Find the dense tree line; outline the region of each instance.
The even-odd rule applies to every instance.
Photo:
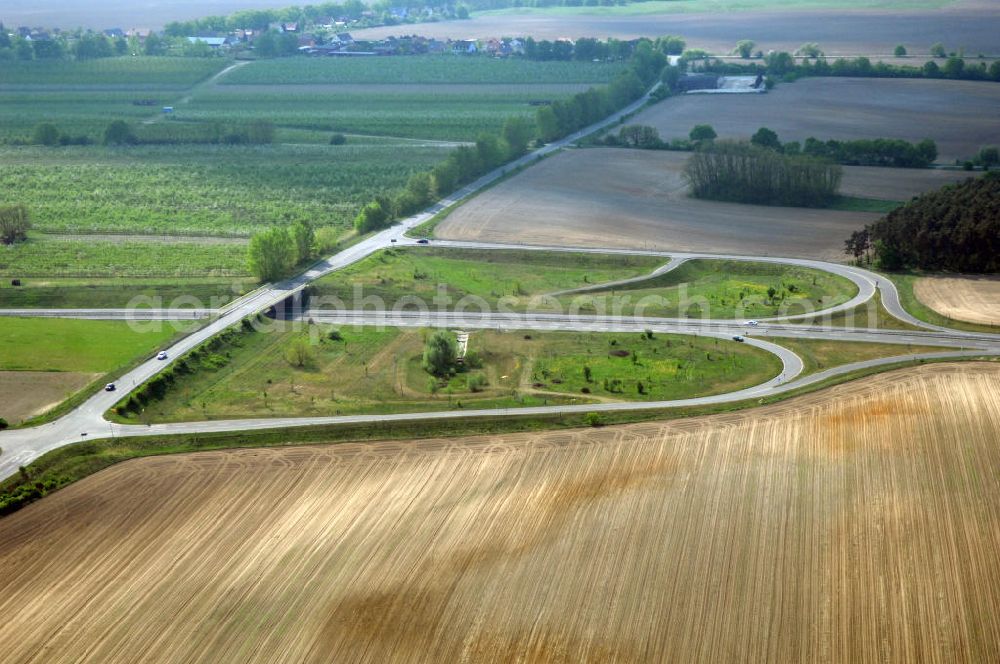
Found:
[[[532,60],[574,60],[581,61],[604,60],[624,60],[633,56],[639,44],[647,43],[653,51],[669,55],[680,55],[685,47],[685,41],[679,37],[668,35],[653,40],[627,41],[611,38],[604,40],[593,38],[580,38],[575,41],[563,40],[550,41],[546,40],[536,40],[531,37],[525,38],[523,44],[525,58]]]
[[[815,76],[847,77],[906,78],[950,79],[1000,82],[1000,60],[987,65],[985,61],[970,65],[964,58],[957,56],[948,57],[940,65],[932,59],[921,66],[896,65],[879,62],[873,63],[869,58],[861,57],[852,59],[838,58],[831,63],[825,58],[801,58],[798,63],[791,53],[779,52],[767,55],[763,64],[724,62],[720,60],[710,60],[705,63],[704,70],[715,73],[734,75],[750,75],[763,74],[790,82],[802,77]]]
[[[886,139],[832,140],[822,141],[810,136],[802,145],[796,141],[782,143],[776,132],[766,127],[761,127],[750,140],[753,145],[788,155],[806,155],[845,165],[855,165],[912,168],[926,168],[933,164],[938,154],[936,143],[931,139],[925,139],[915,144],[901,139]],[[686,139],[662,140],[656,128],[643,125],[628,125],[621,128],[617,135],[609,134],[597,142],[604,145],[644,149],[686,151],[695,150],[702,142],[716,138],[715,130],[709,125],[699,125],[693,128]],[[986,145],[975,159],[975,163],[987,168],[1000,162],[1000,155],[995,147]]]
[[[839,141],[835,140],[822,141],[811,137],[806,139],[802,147],[802,152],[808,155],[824,158],[846,165],[882,166],[910,168],[925,168],[931,165],[938,156],[937,144],[931,139],[925,139],[915,144],[899,139],[869,139]]]
[[[102,136],[102,142],[106,145],[138,145],[216,144],[231,145],[266,145],[274,142],[275,130],[273,123],[261,120],[234,124],[225,124],[217,122],[201,123],[196,125],[163,123],[144,129],[141,135],[137,135],[133,126],[123,120],[115,120],[108,124]],[[15,144],[29,144],[46,146],[89,145],[95,142],[90,136],[65,134],[53,123],[39,123],[33,130],[31,137],[25,141],[11,141]]]
[[[700,198],[754,204],[820,207],[828,204],[836,197],[842,175],[841,166],[805,155],[787,155],[749,143],[726,141],[715,142],[707,141],[689,160],[685,168],[685,174],[694,196]]]
[[[557,101],[548,106],[540,108],[537,114],[538,135],[543,141],[551,142],[587,126],[638,99],[658,77],[666,64],[666,57],[662,51],[654,50],[653,43],[648,41],[638,43],[628,69],[619,75],[604,89],[591,88],[564,101]]]
[[[942,270],[973,273],[1000,273],[1000,174],[990,173],[981,178],[973,179],[919,196],[866,228],[853,234],[846,242],[845,252],[857,258],[873,253],[879,266],[888,270],[915,268],[927,270]]]
[[[184,36],[208,32],[226,32],[239,29],[265,30],[272,24],[278,22],[314,23],[331,18],[338,20],[361,21],[361,27],[384,24],[413,23],[423,20],[438,20],[443,17],[464,19],[469,17],[469,12],[514,7],[586,6],[612,6],[640,0],[384,0],[367,3],[357,0],[346,0],[342,2],[326,2],[292,6],[276,9],[246,10],[233,13],[227,16],[210,16],[195,20],[171,22],[164,27],[167,35]],[[409,17],[401,18],[393,10],[409,9]]]

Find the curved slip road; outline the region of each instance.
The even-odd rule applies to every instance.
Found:
[[[865,361],[843,366],[801,378],[802,360],[789,350],[756,336],[779,329],[773,325],[753,334],[746,342],[777,355],[783,362],[783,373],[760,385],[735,392],[683,400],[652,402],[623,402],[523,408],[304,418],[280,418],[176,423],[149,426],[121,425],[107,422],[102,415],[128,393],[188,351],[240,321],[282,302],[316,279],[354,263],[381,249],[417,243],[404,234],[497,180],[514,168],[524,167],[639,109],[649,99],[648,95],[606,119],[492,171],[424,211],[319,262],[294,278],[265,286],[238,299],[217,312],[205,313],[217,317],[169,348],[167,361],[148,360],[116,380],[121,391],[96,393],[77,408],[49,424],[27,429],[0,432],[0,478],[5,478],[44,453],[81,440],[121,435],[158,435],[248,430],[324,424],[500,416],[512,414],[546,414],[657,409],[736,402],[780,394],[863,368],[882,366],[910,358],[970,357],[1000,353],[1000,335],[972,335],[925,324],[903,311],[894,286],[889,281],[861,268],[801,259],[562,247],[434,241],[435,246],[493,249],[528,249],[569,252],[617,253],[663,256],[675,262],[699,258],[729,259],[792,264],[824,270],[846,277],[858,286],[858,294],[846,303],[824,310],[824,314],[850,309],[869,300],[878,288],[887,310],[896,317],[938,334],[934,343],[929,336],[912,336],[913,342],[892,338],[888,343],[914,343],[948,346],[953,351]],[[692,329],[695,333],[725,338],[743,330],[730,321],[699,321],[661,319],[652,323],[644,320],[634,323],[642,328],[659,326],[665,331]],[[815,328],[791,325],[780,333],[808,338],[857,339],[858,331],[850,328]],[[545,322],[554,329],[572,329],[586,325],[612,325],[602,321],[555,321]],[[873,340],[889,339],[891,332],[870,331]],[[781,319],[816,317],[815,313]],[[507,321],[511,326],[524,323]],[[490,327],[499,323],[490,319]]]

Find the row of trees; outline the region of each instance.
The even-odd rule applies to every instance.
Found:
[[[840,141],[836,140],[821,141],[811,137],[806,139],[801,149],[804,154],[827,159],[847,165],[881,166],[911,168],[926,168],[936,160],[938,153],[936,143],[930,139],[925,139],[915,144],[899,139],[868,139]],[[787,152],[791,152],[798,147],[797,143],[781,147]]]
[[[10,245],[27,239],[27,233],[31,226],[30,214],[23,204],[0,206],[0,244]]]
[[[363,207],[354,220],[355,229],[362,234],[385,227],[395,219],[418,211],[436,200],[501,165],[526,153],[535,132],[533,124],[526,118],[514,117],[507,120],[500,136],[482,134],[472,146],[461,146],[452,151],[445,160],[430,170],[412,174],[404,188],[392,196],[380,196]]]
[[[224,125],[220,123],[208,123],[192,126],[167,124],[158,126],[147,135],[137,136],[132,126],[124,120],[115,120],[108,124],[103,133],[101,139],[104,145],[167,144],[196,144],[263,145],[274,143],[275,129],[273,123],[266,121],[255,121],[234,125]],[[41,123],[36,125],[27,143],[45,146],[88,145],[95,142],[90,136],[65,134],[53,123]]]
[[[796,141],[782,143],[777,133],[766,127],[761,127],[751,138],[750,143],[755,146],[787,155],[805,155],[844,165],[857,165],[914,168],[927,168],[934,162],[939,154],[936,144],[932,139],[925,139],[915,144],[901,139],[828,140],[824,142],[812,137],[806,139],[804,145]],[[704,142],[713,140],[718,136],[711,125],[704,124],[693,127],[687,139],[674,139],[668,142],[661,138],[656,128],[644,125],[628,125],[621,128],[617,135],[610,134],[602,139],[601,144],[643,149],[660,149],[684,151],[697,149]],[[995,147],[986,146],[974,162],[986,168],[1000,162]]]
[[[172,53],[190,57],[215,57],[220,53],[201,41],[191,42],[185,38],[175,38],[150,34],[143,43],[137,39],[120,37],[112,39],[101,33],[88,32],[70,40],[64,33],[48,39],[28,40],[18,36],[11,38],[0,25],[0,61],[11,60],[31,61],[36,60],[63,60],[71,58],[80,61],[134,55],[162,56]],[[297,40],[294,35],[290,35],[294,43],[293,52],[297,47]],[[282,44],[287,50],[288,44],[286,39]]]
[[[1000,174],[990,173],[981,178],[967,180],[918,197],[869,226],[852,234],[845,243],[845,252],[857,259],[873,254],[878,265],[885,270],[911,269],[942,270],[972,273],[1000,273]]]
[[[355,219],[354,226],[360,234],[384,227],[400,216],[411,214],[497,167],[526,153],[530,144],[536,137],[547,142],[558,139],[602,119],[640,97],[647,86],[657,80],[666,61],[665,55],[654,48],[654,41],[642,40],[636,46],[628,68],[603,89],[591,89],[539,109],[534,123],[527,119],[516,117],[507,120],[499,136],[484,134],[479,137],[474,146],[461,146],[450,153],[449,157],[429,171],[412,174],[404,189],[392,196],[379,197],[365,205]]]
[[[537,117],[538,134],[542,141],[549,142],[570,134],[595,122],[641,97],[644,92],[660,75],[666,64],[666,55],[653,48],[653,43],[647,40],[638,44],[628,69],[615,77],[609,85],[601,90],[593,88],[563,101],[557,101],[538,110]]]
[[[404,189],[392,195],[380,196],[363,206],[354,221],[355,230],[362,234],[385,227],[398,217],[411,214],[497,167],[526,153],[533,139],[537,137],[547,141],[555,140],[603,118],[641,96],[646,86],[657,80],[666,62],[664,52],[655,48],[652,40],[642,40],[636,46],[628,68],[604,89],[593,89],[540,109],[534,123],[523,117],[513,117],[506,121],[499,136],[488,134],[481,135],[473,146],[459,146],[446,159],[429,171],[413,173]],[[251,270],[261,281],[269,281],[283,277],[297,264],[304,260],[302,249],[294,250],[292,239],[297,231],[294,225],[290,232],[279,227],[257,234],[252,238],[248,254]]]
[[[787,155],[749,143],[728,141],[713,142],[709,140],[690,158],[684,170],[694,197],[743,203],[819,207],[827,205],[836,197],[842,175],[841,166],[805,155]]]
[[[267,282],[280,279],[288,275],[292,268],[310,260],[316,255],[316,233],[311,224],[303,220],[298,220],[289,227],[274,227],[256,234],[251,238],[248,249],[248,263],[251,273],[261,281]]]
[[[565,40],[547,41],[526,37],[524,41],[524,57],[533,60],[574,60],[581,61],[604,60],[624,60],[632,57],[638,44],[634,41],[622,40],[611,38],[604,40],[593,38],[580,38],[575,41]],[[684,51],[685,41],[678,36],[667,35],[651,41],[643,40],[649,44],[653,51],[669,55],[679,55]]]
[[[984,61],[974,64],[967,63],[962,56],[950,56],[940,65],[932,59],[921,66],[895,65],[882,62],[873,63],[869,58],[861,57],[852,59],[838,58],[831,62],[822,57],[801,57],[798,62],[793,54],[786,52],[776,52],[766,56],[763,64],[753,63],[746,64],[722,61],[717,59],[705,61],[704,70],[715,73],[734,75],[748,75],[765,74],[790,81],[809,76],[954,79],[959,80],[1000,81],[1000,61],[994,61],[989,65]]]

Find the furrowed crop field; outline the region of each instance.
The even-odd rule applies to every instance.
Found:
[[[70,486],[0,521],[0,647],[10,661],[76,662],[83,652],[96,661],[328,662],[332,658],[357,662],[631,662],[635,661],[984,662],[1000,660],[1000,571],[994,561],[1000,545],[1000,499],[994,487],[1000,468],[1000,371],[995,364],[931,365],[882,375],[749,412],[627,426],[485,437],[206,452],[127,461]]]
[[[532,35],[536,40],[600,36],[627,39],[673,34],[684,36],[689,47],[706,49],[715,54],[729,54],[739,39],[754,39],[760,49],[792,52],[805,42],[818,42],[828,56],[891,55],[896,44],[905,44],[911,54],[927,55],[931,45],[939,41],[963,49],[967,55],[996,53],[1000,25],[1000,11],[993,0],[873,0],[684,0],[670,0],[655,2],[638,2],[615,7],[597,6],[518,8],[496,12],[473,13],[471,20],[427,23],[418,26],[419,34],[429,38],[487,39],[501,35]],[[350,31],[356,39],[374,39],[401,34],[400,26],[388,26]]]
[[[622,64],[520,61],[442,56],[340,60],[297,58],[239,63],[219,77],[228,60],[180,58],[116,58],[84,63],[15,63],[0,76],[0,161],[0,188],[8,192],[7,201],[27,206],[36,231],[65,234],[58,244],[26,243],[0,255],[0,274],[58,277],[136,276],[155,277],[244,275],[243,250],[237,243],[155,249],[99,242],[84,246],[71,244],[74,235],[110,233],[247,237],[258,231],[302,219],[316,227],[333,226],[347,238],[358,210],[375,197],[401,188],[412,173],[427,170],[445,158],[449,150],[484,133],[497,134],[508,117],[534,117],[536,102],[555,100],[608,80],[622,70]],[[254,146],[220,144],[220,137],[255,120],[275,126],[275,144]],[[37,125],[52,123],[65,139],[88,138],[94,145],[42,147],[29,144]],[[126,119],[141,145],[115,147],[99,145],[110,120]],[[345,145],[330,145],[334,132],[348,135]],[[176,109],[168,116],[160,108],[168,104]]]
[[[665,138],[683,137],[695,124],[711,124],[721,138],[747,139],[763,125],[774,130],[782,141],[803,141],[810,136],[824,140],[895,138],[916,142],[928,138],[935,140],[939,150],[938,162],[947,163],[972,158],[983,145],[994,143],[1000,132],[1000,119],[994,111],[1000,104],[1000,84],[988,82],[855,78],[808,78],[789,84],[781,84],[765,95],[732,95],[721,101],[714,95],[680,95],[649,108],[635,117],[633,122],[657,127]]]
[[[435,227],[435,234],[444,239],[687,251],[817,258],[842,262],[844,240],[850,233],[878,219],[880,214],[847,210],[745,205],[690,198],[682,171],[690,153],[644,150],[595,148],[562,152],[480,194],[457,209]],[[925,169],[845,167],[841,195],[875,199],[891,196],[909,197],[965,177],[967,173],[939,173]],[[672,128],[665,136],[684,134],[692,126],[685,122]],[[649,113],[676,100],[670,98],[644,112]],[[729,99],[715,102],[725,106]]]
[[[136,123],[159,112],[159,106],[169,104],[180,92],[161,87],[123,91],[117,89],[105,90],[33,90],[6,91],[0,85],[0,141],[29,140],[35,126],[43,122],[54,124],[60,131],[73,137],[85,136],[98,143],[110,119],[123,119]],[[154,108],[133,104],[137,100],[151,101],[159,105]]]
[[[538,61],[445,55],[424,56],[368,58],[290,58],[259,61],[230,73],[219,82],[223,85],[254,84],[304,84],[357,83],[374,85],[389,84],[494,84],[607,83],[625,68],[622,63],[604,63],[552,61]]]
[[[326,87],[316,91],[301,90],[298,86],[284,91],[271,85],[258,92],[243,86],[230,91],[221,86],[195,97],[191,103],[174,113],[177,121],[235,121],[268,120],[283,127],[449,141],[473,141],[482,133],[498,134],[506,118],[517,116],[533,119],[537,109],[530,103],[539,100],[549,101],[569,95],[564,85],[553,89],[546,85],[527,85],[514,92],[494,93],[492,86],[459,86],[453,90],[417,92],[409,85],[398,91],[392,86],[371,86],[362,91],[339,92]]]
[[[38,230],[70,232],[122,232],[168,234],[248,234],[256,230],[302,218],[318,226],[333,225],[346,229],[359,208],[377,192],[402,186],[410,173],[430,167],[443,156],[439,148],[384,146],[345,146],[145,146],[111,149],[100,146],[61,148],[5,148],[0,153],[6,164],[0,172],[0,188],[17,193],[16,200],[28,206]]]

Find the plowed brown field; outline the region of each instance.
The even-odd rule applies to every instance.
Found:
[[[844,259],[843,243],[850,233],[879,218],[879,214],[800,208],[742,205],[689,198],[682,173],[689,154],[604,148],[568,151],[548,159],[473,198],[452,213],[436,227],[435,234],[444,239],[491,241],[574,246],[613,247],[818,258],[837,261]],[[846,196],[902,200],[968,176],[964,173],[926,170],[845,167],[841,193]]]
[[[0,521],[0,649],[6,662],[182,662],[377,662],[884,661],[996,661],[1000,656],[1000,445],[1000,366],[992,364],[932,365],[888,374],[772,406],[737,414],[601,429],[477,438],[217,452],[130,461],[99,473]]]
[[[1000,86],[993,82],[979,82],[908,79],[841,78],[807,78],[791,84],[781,84],[765,95],[683,95],[664,100],[636,116],[631,122],[656,126],[664,138],[684,138],[695,124],[711,124],[721,138],[750,138],[762,125],[774,129],[782,141],[802,141],[811,136],[821,140],[896,138],[914,141],[930,138],[936,140],[941,164],[972,158],[983,145],[995,142],[1000,129],[1000,118],[994,111],[1000,104]]]

